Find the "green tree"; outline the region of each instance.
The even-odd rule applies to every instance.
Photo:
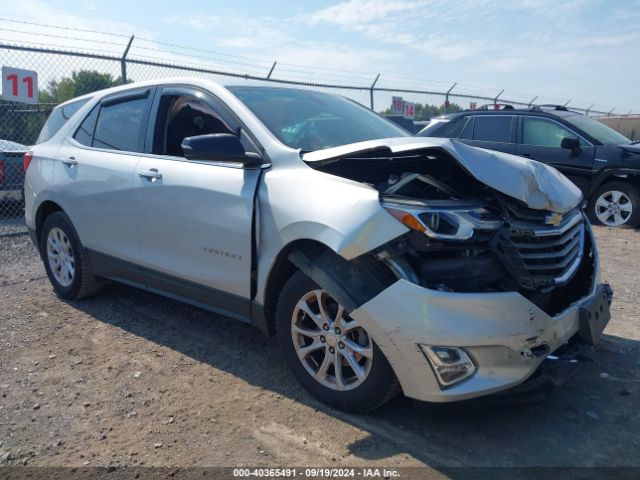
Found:
[[[108,73],[103,73],[93,70],[81,70],[79,71],[73,71],[70,77],[64,77],[59,80],[54,80],[50,81],[46,88],[40,91],[40,101],[43,103],[60,103],[75,97],[122,84],[122,79],[118,77],[114,79],[112,75]]]
[[[442,115],[446,113],[451,113],[456,112],[464,110],[460,105],[451,102],[446,110],[444,104],[440,105],[441,106],[426,104],[416,103],[414,112],[416,120],[427,120],[432,117]],[[392,112],[391,108],[387,108],[382,114],[390,115]]]

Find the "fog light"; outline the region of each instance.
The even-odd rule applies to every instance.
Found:
[[[476,367],[464,350],[454,347],[448,347],[430,346],[419,344],[419,347],[433,368],[439,382],[442,387],[447,387],[459,382],[471,376],[475,371]]]

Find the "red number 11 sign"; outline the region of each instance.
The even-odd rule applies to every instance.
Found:
[[[37,72],[9,67],[2,66],[2,100],[24,103],[38,103],[38,85]]]

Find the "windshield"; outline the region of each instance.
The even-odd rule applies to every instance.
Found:
[[[320,92],[282,88],[258,87],[226,87],[241,100],[280,141],[292,148],[300,148],[304,152],[318,150],[363,141],[384,138],[411,136],[409,133],[366,108],[345,98]]]
[[[581,115],[568,115],[564,117],[564,119],[589,135],[602,144],[606,145],[611,144],[627,144],[631,143],[631,140],[609,127],[589,117]]]

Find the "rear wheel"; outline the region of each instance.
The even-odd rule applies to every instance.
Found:
[[[82,245],[74,228],[67,216],[62,212],[54,212],[45,219],[41,233],[40,242],[41,256],[44,261],[46,271],[50,281],[58,294],[67,299],[80,299],[93,294],[100,288],[93,274],[86,250]]]
[[[323,402],[342,410],[365,412],[373,410],[390,400],[399,390],[398,382],[388,362],[365,328],[349,316],[343,307],[326,291],[301,272],[296,272],[286,283],[281,292],[276,311],[276,330],[279,342],[287,363],[302,386]]]
[[[613,227],[629,226],[636,227],[640,222],[640,192],[636,186],[626,182],[615,181],[604,184],[592,195],[589,207],[589,217],[593,223]]]

